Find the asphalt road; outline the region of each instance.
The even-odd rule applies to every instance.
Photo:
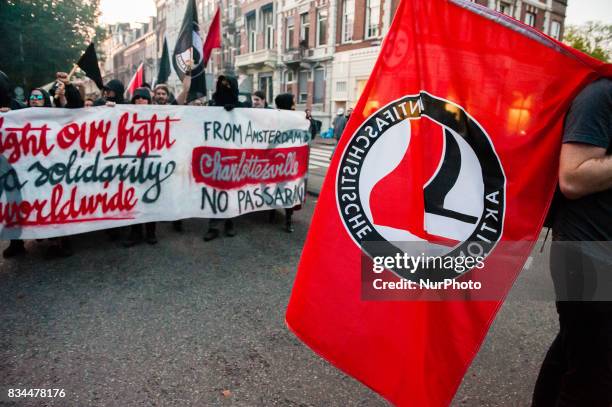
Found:
[[[205,220],[187,220],[183,234],[174,233],[169,224],[158,225],[159,245],[142,245],[127,249],[107,241],[105,233],[91,233],[75,239],[76,254],[72,258],[49,261],[43,260],[44,242],[28,242],[26,258],[0,261],[0,406],[384,406],[388,404],[364,386],[329,365],[300,343],[284,326],[284,313],[315,200],[311,198],[305,209],[295,214],[296,232],[290,236],[282,230],[282,215],[279,211],[276,224],[268,224],[266,213],[248,214],[237,223],[239,235],[206,243],[201,239],[206,224]],[[518,281],[453,402],[457,406],[528,406],[538,367],[557,327],[553,302],[524,299],[548,282],[548,272],[535,266]],[[65,399],[7,401],[6,392],[7,388],[65,388]]]

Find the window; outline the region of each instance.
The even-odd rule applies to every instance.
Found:
[[[267,102],[271,104],[273,100],[273,93],[272,74],[264,74],[259,77],[259,89],[263,91],[265,93]]]
[[[295,80],[294,79],[293,71],[289,70],[290,71],[286,71],[285,76],[285,82],[287,83],[291,83]]]
[[[354,0],[342,0],[342,8],[343,12],[342,19],[342,35],[341,39],[343,43],[351,41],[353,36],[354,12],[355,14]]]
[[[309,44],[309,13],[305,13],[300,15],[300,42],[305,44],[307,48]]]
[[[314,84],[313,99],[313,103],[324,103],[325,81],[325,72],[323,68],[318,68],[314,70]]]
[[[256,52],[256,18],[255,13],[252,13],[248,15],[247,14],[246,19],[247,42],[248,48],[248,52]]]
[[[299,72],[298,77],[298,87],[299,91],[298,96],[298,103],[306,103],[308,95],[308,71],[304,70]]]
[[[336,92],[346,92],[347,88],[347,84],[346,81],[339,81],[337,82],[336,83]]]
[[[327,44],[327,10],[320,9],[317,13],[317,21],[316,46],[321,46]]]
[[[530,26],[532,27],[536,27],[535,26],[536,15],[534,13],[530,12],[526,12],[525,15],[525,23]]]
[[[286,22],[286,49],[289,50],[293,49],[294,45],[294,24],[293,17],[287,17]]]
[[[508,15],[512,15],[511,10],[511,6],[509,3],[501,2],[500,2],[498,6],[498,11],[504,14]]]
[[[380,7],[380,0],[366,0],[365,37],[366,38],[378,37],[379,33]]]
[[[266,49],[274,49],[274,32],[273,15],[273,11],[272,7],[268,7],[262,10],[262,18],[264,30],[264,43]]]
[[[550,36],[558,40],[560,39],[560,35],[561,27],[560,23],[557,21],[552,21],[551,26],[550,32]]]

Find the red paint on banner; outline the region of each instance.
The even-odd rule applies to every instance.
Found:
[[[212,147],[198,147],[193,150],[192,159],[192,172],[196,182],[223,189],[233,189],[250,184],[275,183],[291,181],[305,176],[308,164],[308,145],[296,147],[269,149],[231,149]]]
[[[135,206],[138,201],[135,195],[135,187],[124,188],[124,183],[120,181],[116,191],[106,191],[80,197],[77,196],[78,190],[77,186],[72,187],[66,196],[62,184],[56,185],[52,190],[50,199],[36,199],[30,202],[26,200],[19,202],[0,203],[0,221],[7,227],[22,225],[27,225],[31,226],[40,225],[71,223],[88,220],[90,216],[97,214],[103,215],[115,212],[130,212]]]
[[[15,163],[23,156],[31,155],[36,156],[40,154],[46,156],[52,151],[54,146],[47,143],[47,134],[50,129],[46,124],[40,127],[33,127],[30,123],[26,123],[24,127],[13,127],[2,130],[4,122],[4,118],[0,118],[0,154],[9,153],[7,158],[9,163]]]

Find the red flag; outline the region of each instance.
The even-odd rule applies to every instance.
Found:
[[[140,87],[141,87],[144,82],[144,65],[142,62],[137,69],[134,75],[131,79],[127,87],[128,98],[130,98],[132,94],[133,95],[135,90]]]
[[[465,0],[402,0],[372,73],[340,141],[327,174],[304,247],[286,317],[289,328],[314,351],[398,406],[448,406],[461,380],[481,344],[496,313],[536,241],[555,188],[563,120],[572,98],[587,84],[601,76],[612,74],[611,68],[552,39],[515,20]],[[380,253],[420,255],[412,246],[390,243],[416,241],[429,251],[456,260],[466,253],[482,253],[484,269],[414,268],[414,275],[393,264],[373,276],[370,241],[380,246]],[[485,293],[451,291],[447,301],[428,301],[375,288],[377,276],[393,282],[416,282],[420,298],[433,299],[420,279],[465,283],[477,275]],[[482,301],[458,300],[462,296],[475,296]]]
[[[214,48],[221,48],[221,28],[220,11],[220,7],[218,7],[210,26],[208,32],[206,39],[203,46],[203,62],[206,67],[207,63]]]

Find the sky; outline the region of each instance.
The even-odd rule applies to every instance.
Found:
[[[612,0],[569,0],[568,8],[567,11],[566,24],[581,24],[587,21],[597,20],[602,21],[608,24],[612,24]]]
[[[101,19],[103,23],[130,22],[138,22],[145,21],[148,16],[156,15],[155,0],[101,0]],[[590,20],[599,20],[612,25],[612,0],[569,0],[566,23],[569,24],[581,24]]]
[[[120,22],[145,22],[149,16],[153,16],[156,15],[155,0],[101,0],[100,4],[101,12],[101,22],[105,24],[110,24]]]

